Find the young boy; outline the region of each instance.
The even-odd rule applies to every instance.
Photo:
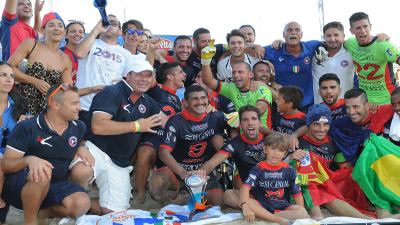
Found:
[[[303,199],[299,185],[296,184],[296,171],[286,163],[281,161],[288,155],[289,143],[284,134],[276,133],[272,133],[265,139],[264,152],[266,156],[266,160],[259,163],[251,169],[248,177],[240,190],[240,199],[239,206],[242,210],[246,221],[252,222],[257,217],[265,220],[282,224],[289,224],[289,220],[308,218],[308,215],[303,206]],[[292,195],[297,205],[292,205],[289,200]],[[249,197],[251,192],[252,198]]]
[[[293,86],[286,86],[279,89],[278,93],[278,97],[276,101],[278,114],[277,112],[273,118],[273,130],[277,132],[286,134],[290,135],[294,133],[296,130],[305,125],[305,114],[297,109],[298,108],[303,99],[303,95],[302,91],[298,88]]]

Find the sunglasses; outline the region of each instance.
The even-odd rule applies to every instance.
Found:
[[[127,29],[126,32],[127,33],[131,35],[134,35],[135,33],[139,36],[141,36],[145,33],[144,32],[143,30],[129,29]]]
[[[2,136],[3,138],[1,143],[1,147],[4,148],[6,147],[7,142],[7,138],[10,133],[10,132],[9,128],[3,127],[1,127],[2,131]]]
[[[64,91],[73,90],[77,90],[76,86],[73,84],[68,83],[64,83],[62,84],[58,87],[50,94],[48,98],[49,100],[53,97],[58,93],[60,89],[63,89]]]

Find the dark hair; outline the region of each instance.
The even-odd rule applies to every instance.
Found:
[[[206,95],[207,97],[208,93],[207,92],[202,86],[198,85],[192,85],[186,89],[184,94],[184,98],[185,100],[189,100],[189,97],[191,93],[198,92],[204,92]]]
[[[350,18],[349,19],[351,29],[354,26],[352,26],[354,22],[356,22],[360,20],[367,19],[369,24],[370,22],[369,18],[368,14],[367,14],[363,12],[359,12],[352,14]]]
[[[363,89],[358,88],[354,88],[352,89],[351,89],[345,92],[344,97],[344,99],[348,99],[360,97],[361,95],[361,98],[364,103],[368,102],[368,99],[366,93]]]
[[[400,87],[396,87],[391,94],[391,96],[397,95],[400,94]]]
[[[277,132],[273,132],[273,133],[267,136],[264,143],[264,146],[269,147],[269,146],[285,150],[287,153],[290,147],[288,138],[284,134]]]
[[[198,40],[200,35],[203,34],[209,34],[210,32],[208,29],[204,28],[199,28],[195,30],[193,34],[193,38],[196,40]]]
[[[65,29],[66,33],[66,35],[68,34],[69,30],[71,27],[72,26],[76,24],[80,25],[83,29],[83,33],[84,33],[83,35],[85,36],[85,28],[83,23],[79,21],[75,21],[71,22],[67,25]],[[66,44],[68,44],[68,38],[65,38]]]
[[[327,24],[323,27],[323,33],[325,34],[326,31],[331,28],[336,28],[340,30],[342,32],[344,32],[344,28],[342,24],[340,22],[334,21],[332,22],[331,22]]]
[[[12,109],[12,118],[16,121],[18,121],[20,116],[27,113],[27,100],[21,95],[14,90],[11,90],[8,95],[9,95],[14,102],[14,105]],[[8,62],[4,61],[0,61],[0,66],[4,66],[3,65],[10,67],[11,70],[12,68],[12,67]]]
[[[325,73],[327,74],[323,74],[319,79],[319,86],[321,86],[322,82],[333,80],[337,82],[340,87],[340,80],[336,74],[332,73]]]
[[[113,17],[114,17],[118,20],[119,24],[119,29],[121,29],[121,23],[119,19],[118,19],[116,15],[112,14],[108,14],[108,17],[112,16]]]
[[[245,24],[245,25],[240,26],[239,30],[240,29],[247,27],[251,28],[253,31],[254,35],[256,35],[256,31],[255,31],[254,27],[250,26],[252,25]]]
[[[245,37],[242,32],[239,31],[241,30],[235,29],[233,30],[229,33],[226,36],[227,43],[229,44],[230,38],[235,36],[239,36],[240,37],[244,40],[245,40]]]
[[[292,103],[292,108],[294,109],[298,109],[299,105],[300,107],[301,102],[303,99],[303,94],[302,90],[295,86],[282,86],[278,91],[278,92],[287,103]]]
[[[179,63],[177,62],[165,62],[167,63],[162,63],[157,71],[156,79],[158,84],[159,83],[162,84],[166,82],[167,79],[167,75],[171,73],[175,68],[179,66]]]
[[[49,105],[49,103],[51,95],[53,95],[52,98],[57,101],[61,100],[65,92],[66,91],[62,88],[60,88],[54,95],[54,93],[60,86],[60,84],[59,84],[58,84],[50,87],[46,94],[46,98],[47,108]],[[78,89],[75,85],[71,84],[67,84],[68,86],[68,91],[72,91],[78,93]],[[62,85],[64,85],[65,84],[61,84]]]
[[[259,120],[261,115],[261,114],[259,109],[256,107],[252,105],[246,105],[240,108],[238,113],[239,115],[239,121],[241,121],[243,113],[246,112],[251,111],[256,113]]]
[[[176,45],[178,40],[189,40],[192,44],[192,39],[189,37],[185,35],[181,35],[177,37],[176,36],[176,40],[175,38],[173,45],[174,44],[175,47]]]
[[[123,35],[124,33],[125,35],[128,28],[128,25],[132,24],[133,25],[137,27],[137,29],[142,30],[143,30],[143,25],[140,21],[132,19],[130,20],[129,20],[123,23],[122,28]]]

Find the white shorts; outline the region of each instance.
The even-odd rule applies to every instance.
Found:
[[[113,163],[109,156],[101,150],[90,141],[86,141],[86,145],[91,153],[95,159],[94,174],[94,178],[99,190],[99,200],[100,206],[111,210],[116,212],[125,210],[129,209],[130,205],[131,190],[132,190],[130,179],[130,173],[134,167],[130,166],[125,168],[120,167]]]

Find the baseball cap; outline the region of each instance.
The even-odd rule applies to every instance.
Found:
[[[149,71],[153,72],[153,68],[149,62],[145,60],[133,60],[133,62],[131,62],[128,64],[127,73],[132,72],[139,73],[145,71]]]
[[[53,19],[57,19],[61,21],[65,27],[65,24],[63,20],[59,14],[55,12],[49,12],[51,13],[47,13],[43,18],[42,23],[42,28],[44,28],[49,21]]]

